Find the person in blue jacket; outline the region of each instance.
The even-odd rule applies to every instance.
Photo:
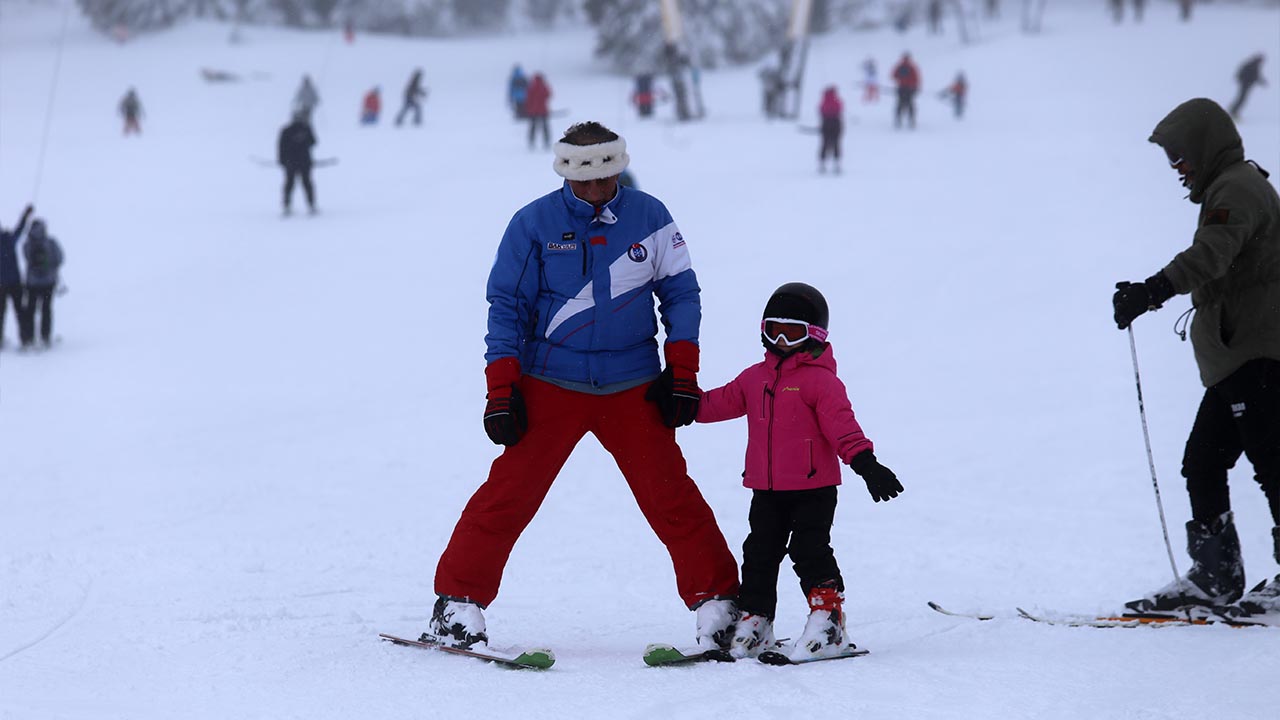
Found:
[[[4,346],[3,331],[7,311],[6,306],[12,304],[14,314],[18,321],[20,341],[23,347],[30,345],[32,338],[27,323],[22,279],[17,260],[17,242],[22,233],[33,210],[32,205],[27,205],[17,225],[10,231],[0,230],[0,347]]]
[[[507,558],[578,441],[591,432],[614,458],[647,521],[671,554],[680,599],[697,613],[697,643],[706,649],[727,648],[736,619],[737,568],[712,512],[689,475],[674,430],[695,420],[700,397],[696,376],[699,360],[700,290],[685,240],[665,206],[658,199],[617,182],[629,162],[624,139],[597,122],[572,125],[554,146],[554,171],[566,180],[561,187],[523,207],[513,216],[499,245],[488,282],[487,387],[484,427],[490,439],[505,448],[464,510],[436,569],[435,588],[438,597],[424,641],[471,648],[488,642],[482,610],[496,598]],[[659,363],[658,317],[664,329],[666,369]]]

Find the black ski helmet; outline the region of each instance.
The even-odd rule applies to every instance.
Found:
[[[805,283],[791,282],[780,286],[772,295],[766,304],[762,318],[781,318],[799,320],[828,330],[829,312],[827,303],[823,295],[815,288]]]

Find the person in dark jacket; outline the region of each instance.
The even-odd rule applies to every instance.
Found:
[[[544,149],[550,149],[550,134],[548,122],[549,114],[549,102],[552,92],[544,77],[541,73],[535,73],[532,77],[526,92],[525,112],[529,120],[528,143],[531,150],[535,148],[535,140],[540,131]]]
[[[40,339],[45,346],[50,345],[52,336],[52,301],[59,277],[59,270],[63,262],[63,254],[58,242],[47,234],[45,222],[41,219],[33,220],[27,239],[23,245],[24,258],[26,262],[26,303],[27,325],[33,336],[36,313],[40,312]]]
[[[315,192],[311,175],[313,163],[311,149],[317,142],[307,116],[301,111],[293,116],[293,121],[281,130],[278,141],[278,164],[285,170],[285,181],[283,191],[283,210],[285,215],[291,214],[291,197],[295,180],[300,180],[305,192],[310,213],[316,213]]]
[[[124,119],[124,135],[141,133],[139,121],[142,115],[142,106],[135,90],[131,86],[120,103],[119,110]]]
[[[915,98],[920,88],[921,81],[919,70],[912,60],[910,53],[904,52],[902,57],[893,70],[892,75],[896,85],[897,93],[897,103],[895,109],[894,125],[896,129],[901,126],[904,115],[907,119],[910,128],[914,129],[916,125],[916,113]]]
[[[422,118],[422,108],[420,102],[427,97],[427,90],[422,87],[422,70],[419,68],[414,71],[405,89],[403,99],[403,105],[397,116],[395,123],[397,127],[401,126],[407,113],[412,110],[414,117],[413,121],[415,126],[420,126]]]
[[[1184,578],[1127,605],[1135,611],[1166,611],[1192,605],[1227,606],[1240,615],[1280,612],[1280,574],[1244,595],[1245,575],[1228,490],[1228,472],[1243,453],[1249,460],[1272,513],[1275,558],[1280,562],[1280,197],[1259,165],[1245,160],[1242,140],[1229,114],[1213,101],[1200,98],[1182,103],[1157,125],[1149,139],[1161,147],[1200,210],[1198,224],[1190,245],[1143,283],[1119,283],[1113,301],[1115,322],[1123,330],[1146,311],[1159,308],[1174,295],[1190,293],[1194,315],[1189,334],[1205,391],[1186,444],[1181,468],[1190,497],[1192,519],[1187,524],[1188,551],[1193,563]]]
[[[17,225],[10,232],[0,228],[0,347],[3,347],[3,332],[7,305],[12,305],[14,314],[18,321],[20,342],[24,346],[30,345],[31,333],[27,323],[25,302],[22,279],[17,260],[17,241],[25,229],[34,207],[27,205]]]
[[[1233,118],[1238,120],[1242,109],[1247,97],[1254,85],[1267,86],[1260,69],[1265,57],[1262,53],[1257,53],[1246,60],[1239,68],[1236,75],[1236,79],[1239,85],[1238,95],[1230,106],[1230,113]]]

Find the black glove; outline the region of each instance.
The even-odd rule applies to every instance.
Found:
[[[863,478],[871,495],[876,502],[888,501],[905,490],[893,471],[879,463],[871,450],[865,450],[850,460],[849,465],[859,476]]]
[[[524,401],[518,389],[512,385],[493,389],[488,392],[484,416],[484,427],[487,435],[496,445],[513,446],[519,441],[527,429],[528,424]]]
[[[1113,297],[1114,319],[1119,329],[1126,329],[1137,317],[1150,310],[1160,309],[1163,303],[1175,294],[1170,282],[1162,272],[1158,272],[1143,282],[1139,283],[1120,282],[1116,284],[1116,291]]]
[[[656,380],[652,383],[645,395],[646,400],[657,403],[664,425],[671,428],[686,426],[694,422],[696,418],[700,401],[701,392],[697,385],[695,374],[669,365]]]

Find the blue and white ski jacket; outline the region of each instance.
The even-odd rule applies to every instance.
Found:
[[[656,295],[667,342],[696,341],[701,318],[700,292],[685,243],[666,207],[654,197],[623,185],[597,216],[593,206],[575,197],[566,181],[561,188],[530,203],[513,216],[498,248],[486,291],[489,306],[486,362],[516,356],[524,373],[597,387],[656,377],[660,372],[654,299]]]

